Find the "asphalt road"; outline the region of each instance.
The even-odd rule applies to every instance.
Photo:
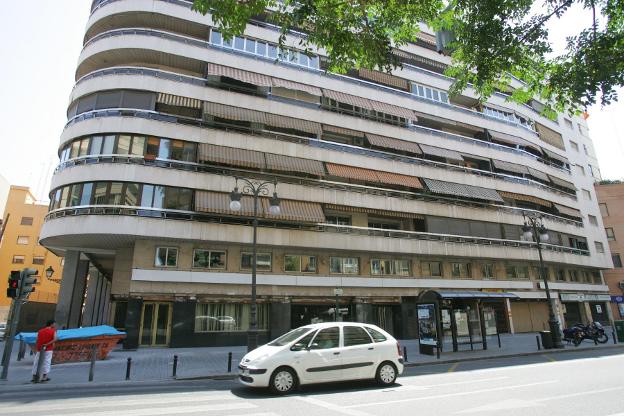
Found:
[[[230,380],[171,381],[158,383],[130,383],[111,385],[56,386],[52,384],[16,386],[0,389],[0,415],[78,415],[101,416],[178,415],[200,414],[226,416],[265,416],[346,415],[350,416],[401,415],[523,415],[559,415],[624,416],[624,354],[622,349],[556,354],[408,368],[393,388],[380,388],[369,382],[353,382],[305,387],[295,394],[284,397],[273,397],[266,391],[246,388]]]

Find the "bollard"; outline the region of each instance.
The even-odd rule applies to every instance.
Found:
[[[594,336],[593,340],[595,345],[597,346],[598,344],[597,340],[597,336]]]
[[[173,378],[175,378],[177,374],[178,360],[178,355],[174,355],[173,368]]]
[[[130,357],[128,357],[127,362],[126,371],[126,375],[125,380],[130,380],[130,376],[131,368],[132,358]]]
[[[403,348],[403,357],[405,362],[409,361],[408,360],[407,351],[405,345]]]
[[[436,353],[437,359],[440,359],[440,346],[439,341],[436,345]]]
[[[612,331],[612,336],[614,345],[615,344],[619,343],[618,342],[615,332],[616,331]]]
[[[232,362],[232,352],[229,352],[228,355],[227,373],[231,372]]]
[[[500,333],[497,332],[498,346],[500,348],[501,348],[501,344]]]
[[[93,344],[95,345],[92,345],[91,358],[89,372],[89,377],[87,381],[92,382],[94,377],[94,373],[95,363],[97,355],[97,345]]]
[[[25,355],[25,351],[26,345],[24,341],[20,339],[20,343],[18,352],[17,361],[21,361],[24,357]]]
[[[33,378],[33,382],[38,383],[41,379],[41,372],[42,372],[45,359],[45,356],[46,346],[42,346],[42,348],[40,352],[39,353],[37,366],[37,370],[35,375]]]
[[[541,351],[541,348],[539,336],[536,336],[537,347],[539,351],[540,349]]]

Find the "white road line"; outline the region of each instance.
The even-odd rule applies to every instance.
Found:
[[[350,416],[371,416],[370,414],[365,412],[343,406],[330,403],[320,400],[309,397],[300,397],[295,397],[296,399],[307,403],[313,405],[317,406],[322,407],[335,413]]]
[[[510,377],[505,376],[501,377],[496,377],[484,379],[469,380],[463,381],[444,383],[425,385],[422,386],[413,384],[406,384],[392,388],[389,388],[382,391],[387,392],[391,392],[395,391],[399,392],[404,391],[419,391],[426,390],[431,388],[440,387],[444,387],[457,385],[470,384],[482,382],[498,381],[500,380],[509,379]],[[369,393],[367,392],[359,392],[362,393]]]
[[[115,410],[91,411],[87,414],[90,416],[119,416],[122,412],[124,416],[149,416],[164,415],[181,414],[211,412],[219,412],[232,410],[251,409],[258,407],[252,404],[243,402],[241,403],[223,404],[186,406],[159,408],[150,408],[133,409]],[[63,412],[61,413],[46,413],[47,416],[68,416],[67,412]],[[149,407],[149,402],[145,404]]]
[[[588,391],[584,391],[575,393],[571,393],[562,395],[545,397],[545,398],[538,399],[532,400],[536,402],[540,402],[552,400],[565,399],[578,396],[585,395],[595,394],[600,393],[620,390],[624,390],[624,386],[619,386],[621,387],[617,387],[601,389]]]
[[[549,380],[547,381],[514,385],[508,386],[496,387],[487,389],[475,390],[469,391],[435,395],[426,396],[411,398],[369,403],[346,406],[346,408],[354,408],[384,405],[415,401],[423,400],[427,400],[459,396],[470,395],[480,393],[485,393],[533,386],[556,383],[559,380]]]

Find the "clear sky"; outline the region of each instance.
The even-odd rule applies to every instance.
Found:
[[[46,200],[51,175],[58,161],[57,149],[61,132],[66,121],[66,110],[69,95],[73,86],[75,66],[80,53],[85,26],[89,15],[90,0],[31,0],[4,2],[0,19],[0,37],[5,40],[0,45],[0,77],[2,81],[0,107],[0,139],[4,145],[0,154],[0,174],[12,184],[30,186],[38,198]],[[591,136],[594,141],[603,177],[611,179],[624,178],[624,90],[621,90],[622,101],[606,108],[594,107],[590,109],[589,127]],[[586,14],[578,13],[564,22],[556,22],[552,27],[553,35],[561,39],[587,23]]]

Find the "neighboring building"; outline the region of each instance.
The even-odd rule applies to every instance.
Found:
[[[9,182],[1,175],[0,176],[0,230],[1,228],[1,222],[4,217],[4,210],[7,202],[10,186]]]
[[[191,1],[175,0],[94,0],[59,148],[60,163],[52,181],[50,212],[41,235],[43,244],[65,254],[66,262],[57,315],[60,325],[82,325],[79,313],[87,273],[105,289],[85,304],[113,302],[109,322],[129,332],[125,347],[156,345],[184,346],[244,343],[249,320],[251,242],[250,199],[242,198],[242,213],[228,209],[236,176],[276,182],[282,210],[277,217],[268,213],[268,198],[262,198],[258,243],[259,322],[263,340],[308,322],[333,319],[334,288],[342,288],[341,305],[348,310],[347,318],[379,324],[401,338],[417,337],[415,306],[419,296],[428,289],[456,291],[459,298],[442,300],[445,329],[454,321],[462,335],[479,331],[479,311],[497,318],[498,331],[536,331],[547,327],[546,297],[538,278],[538,254],[533,244],[522,240],[523,213],[541,214],[551,237],[543,252],[560,320],[570,322],[587,319],[589,302],[607,302],[609,298],[600,271],[612,265],[593,187],[597,164],[584,119],[560,115],[555,122],[540,115],[542,104],[517,105],[498,93],[482,106],[471,89],[456,98],[446,95],[452,80],[441,74],[451,59],[436,52],[434,35],[422,32],[417,42],[394,51],[404,66],[390,74],[361,69],[342,76],[325,72],[326,60],[321,54],[308,56],[298,51],[296,33],[287,38],[292,47],[278,52],[279,30],[261,21],[250,22],[244,36],[226,42],[208,17],[191,11]]]
[[[605,182],[597,183],[595,187],[604,227],[609,246],[613,264],[613,269],[607,270],[602,273],[606,284],[608,285],[611,296],[611,307],[613,311],[613,315],[615,319],[624,319],[624,269],[622,263],[624,256],[624,182],[615,182],[611,183],[605,180]]]
[[[62,274],[62,258],[57,256],[38,243],[43,222],[48,210],[48,206],[44,204],[37,204],[35,198],[27,187],[10,186],[6,207],[0,243],[0,276],[3,280],[4,284],[0,297],[0,322],[6,322],[11,304],[11,299],[6,297],[7,278],[12,270],[21,270],[25,268],[33,268],[38,270],[37,283],[35,287],[35,292],[29,296],[29,301],[24,308],[21,321],[27,326],[32,328],[42,324],[53,315],[59,289],[59,281]],[[53,267],[54,273],[51,280],[46,277],[45,270],[49,267]]]

